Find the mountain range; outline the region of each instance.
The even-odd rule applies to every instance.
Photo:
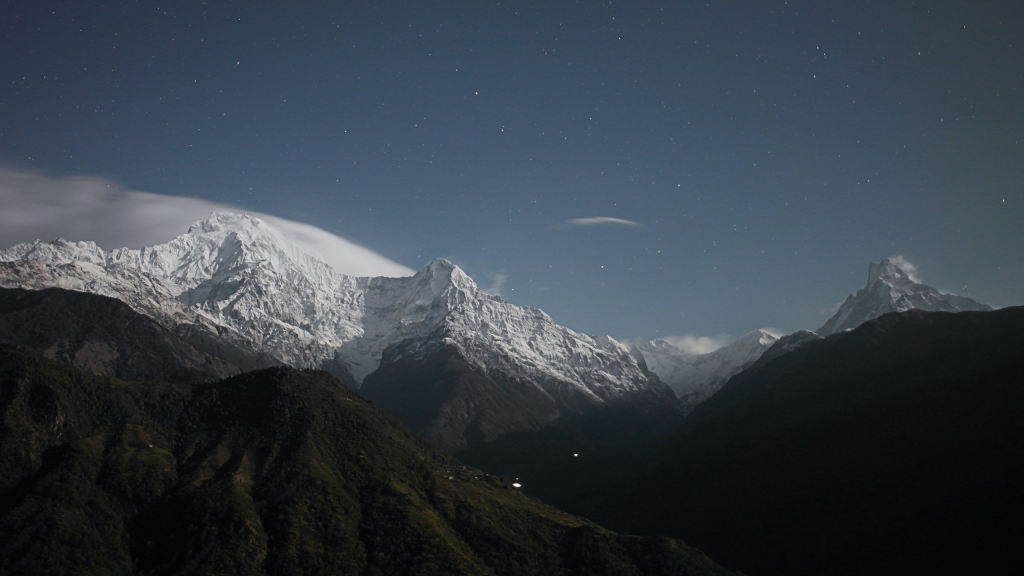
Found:
[[[869,264],[868,279],[864,288],[848,296],[824,325],[812,333],[806,332],[787,339],[777,350],[789,350],[812,335],[825,336],[852,329],[867,321],[891,312],[913,310],[957,312],[962,311],[989,311],[991,307],[966,297],[941,292],[935,288],[916,282],[892,258]],[[733,376],[748,367],[780,340],[780,335],[772,331],[761,329],[742,336],[735,341],[714,351],[706,353],[694,353],[663,340],[655,340],[638,346],[648,365],[680,398],[687,413],[709,398]]]
[[[760,329],[708,354],[695,354],[661,339],[636,347],[560,327],[543,312],[486,294],[455,265],[438,259],[408,278],[345,277],[255,218],[215,213],[164,245],[106,252],[90,242],[38,241],[0,251],[0,343],[0,375],[0,573],[203,573],[700,574],[727,573],[700,552],[663,535],[686,539],[731,567],[756,575],[1000,571],[1021,531],[1011,527],[1024,507],[1014,489],[1024,477],[1019,327],[1024,321],[1019,307],[1000,310],[917,283],[891,258],[870,266],[866,288],[848,297],[821,329],[784,335]],[[529,494],[623,532],[650,534],[647,538],[623,536],[541,504]]]
[[[779,335],[760,329],[742,336],[733,342],[709,353],[693,353],[664,340],[658,339],[638,346],[649,368],[659,376],[680,398],[687,413],[697,405],[711,396],[730,378],[755,361],[770,347],[779,340]]]
[[[134,250],[123,248],[107,252],[91,242],[42,241],[17,245],[0,252],[0,287],[35,289],[58,287],[116,297],[202,350],[202,341],[215,338],[260,358],[296,366],[325,369],[355,389],[374,375],[363,391],[399,412],[409,394],[402,391],[410,367],[443,366],[452,358],[462,376],[433,391],[428,402],[415,405],[414,429],[444,449],[457,452],[467,446],[472,435],[489,441],[509,432],[540,429],[565,416],[578,415],[613,404],[643,402],[678,411],[678,403],[669,389],[647,369],[642,355],[609,337],[583,335],[558,325],[540,309],[513,305],[482,291],[463,271],[444,259],[435,260],[413,276],[401,278],[359,278],[341,275],[320,259],[304,252],[257,218],[217,212],[165,244]]]

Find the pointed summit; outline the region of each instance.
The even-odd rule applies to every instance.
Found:
[[[429,292],[434,296],[439,295],[450,286],[454,286],[458,290],[468,292],[474,295],[479,292],[479,288],[473,280],[455,264],[444,258],[436,258],[429,263],[414,276],[419,285],[425,287],[429,286]]]
[[[646,365],[668,385],[684,403],[687,411],[715,393],[728,379],[754,362],[779,339],[779,335],[765,329],[758,329],[742,336],[729,344],[707,353],[696,353],[683,349],[663,340],[655,340],[637,347],[645,359]]]
[[[943,311],[956,312],[969,310],[988,311],[992,308],[969,298],[939,292],[937,289],[915,281],[907,271],[902,268],[892,259],[887,258],[877,263],[870,264],[867,284],[854,295],[849,295],[836,312],[817,332],[821,337],[852,329],[867,321],[890,312],[901,312],[913,309],[928,311]]]
[[[869,290],[876,282],[881,281],[891,285],[901,285],[914,283],[910,276],[891,259],[887,258],[877,263],[871,263],[869,266],[868,282],[867,287]]]
[[[246,214],[240,214],[224,212],[213,212],[208,216],[193,223],[190,227],[187,233],[191,235],[206,234],[224,231],[238,231],[248,228],[257,228],[263,225],[263,221],[259,219]]]

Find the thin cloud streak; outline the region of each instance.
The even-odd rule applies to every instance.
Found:
[[[633,221],[611,217],[591,217],[587,218],[578,218],[565,221],[565,224],[572,226],[610,225],[641,226],[641,224]]]
[[[322,259],[340,273],[356,276],[410,276],[415,272],[366,248],[317,227],[261,213],[199,199],[121,189],[115,182],[96,177],[73,177],[56,179],[11,169],[0,169],[0,249],[39,239],[46,241],[59,237],[73,241],[90,240],[107,250],[123,247],[139,248],[165,242],[187,231],[191,224],[215,212],[240,213],[258,217],[277,230],[288,240]]]
[[[508,279],[508,275],[506,274],[499,273],[490,275],[492,283],[489,287],[481,288],[484,293],[495,296],[503,297],[502,288],[506,283]]]

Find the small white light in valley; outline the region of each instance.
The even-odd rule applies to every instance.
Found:
[[[573,455],[574,457],[578,457],[578,453],[574,453]]]
[[[519,483],[514,483],[511,485],[515,488],[520,488],[521,486],[521,484]]]

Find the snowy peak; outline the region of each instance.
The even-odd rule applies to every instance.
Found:
[[[869,264],[869,272],[868,289],[876,282],[883,281],[892,285],[908,283],[912,283],[912,281],[907,273],[894,262],[887,258],[877,263],[873,263]]]
[[[102,266],[105,262],[106,256],[103,250],[93,242],[89,241],[69,242],[61,238],[57,238],[49,242],[44,242],[37,240],[31,243],[25,243],[0,251],[0,261],[30,260],[53,266],[66,264],[77,261],[87,262]]]
[[[741,337],[731,344],[722,349],[743,350],[755,348],[769,347],[777,341],[780,336],[768,331],[764,329],[758,329]]]
[[[136,250],[123,248],[105,252],[93,243],[27,243],[0,252],[0,285],[33,288],[56,286],[114,296],[170,328],[190,330],[197,324],[216,335],[231,333],[249,342],[254,349],[297,367],[323,367],[356,384],[379,367],[386,348],[394,360],[424,357],[443,346],[455,346],[466,361],[485,371],[513,372],[519,381],[538,382],[553,399],[570,389],[595,402],[660,385],[642,368],[628,348],[609,338],[595,339],[558,325],[542,310],[514,305],[483,292],[467,274],[447,259],[436,259],[412,276],[363,278],[338,274],[320,256],[300,250],[264,221],[247,215],[213,213],[168,242]]]
[[[429,293],[438,296],[451,289],[476,296],[480,291],[475,282],[457,266],[444,258],[439,258],[430,262],[425,267],[415,274],[413,278],[417,280],[421,286],[428,288]]]
[[[682,399],[689,405],[693,406],[714,394],[729,378],[758,359],[762,354],[780,338],[768,330],[759,329],[742,336],[733,342],[709,353],[699,354],[680,348],[664,340],[655,340],[638,347],[644,358],[648,367]]]
[[[301,276],[319,283],[336,281],[337,274],[319,256],[302,250],[260,219],[247,215],[224,213],[213,213],[208,217],[193,223],[186,234],[176,237],[168,243],[136,251],[123,249],[111,253],[111,264],[135,267],[158,276],[172,278],[179,284],[190,286],[223,274],[266,266],[291,279]]]
[[[248,215],[223,212],[214,212],[209,216],[194,223],[189,228],[186,234],[196,236],[203,235],[233,233],[238,234],[249,233],[249,235],[263,233],[278,234],[272,228],[265,226],[262,220]]]
[[[836,312],[817,332],[821,336],[852,329],[867,321],[889,312],[899,312],[915,309],[927,311],[944,311],[955,312],[969,310],[988,311],[990,307],[965,297],[942,293],[933,287],[917,282],[891,259],[884,259],[878,263],[870,263],[867,284],[855,294],[849,295]]]

